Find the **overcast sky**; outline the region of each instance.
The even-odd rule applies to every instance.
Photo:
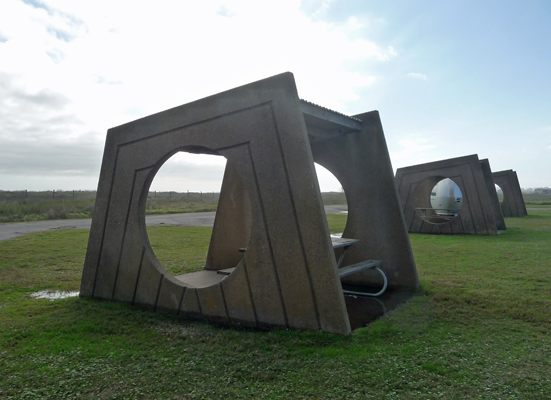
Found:
[[[394,169],[411,165],[472,154],[489,159],[493,171],[516,169],[522,188],[551,186],[551,0],[400,0],[386,1],[364,0],[213,0],[191,1],[179,0],[133,1],[115,0],[0,0],[0,190],[96,189],[106,131],[111,127],[241,85],[287,71],[294,72],[300,97],[349,115],[379,109]],[[152,190],[219,190],[224,160],[188,156],[170,159],[153,181]],[[338,182],[323,177],[319,180],[323,190],[339,190]]]

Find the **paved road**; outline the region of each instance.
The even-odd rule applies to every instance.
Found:
[[[17,223],[5,224],[0,224],[0,241],[16,237],[30,233],[50,230],[65,229],[90,229],[91,223],[91,219],[81,219],[79,220],[59,220]],[[202,226],[209,227],[213,226],[214,220],[215,212],[203,212],[199,213],[193,213],[173,214],[146,216],[146,226],[174,225],[185,226]],[[347,206],[329,206],[325,207],[327,213],[340,213],[347,210]]]

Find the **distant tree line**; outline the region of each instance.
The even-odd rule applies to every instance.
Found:
[[[14,191],[10,191],[0,190],[0,202],[13,202],[43,200],[72,200],[95,199],[96,195],[96,190],[62,190],[40,191],[30,191],[26,190]],[[147,198],[151,200],[158,199],[168,199],[186,201],[209,201],[214,200],[218,201],[220,192],[202,192],[186,191],[182,192],[172,191],[150,191]],[[322,192],[323,203],[327,205],[338,204],[346,204],[346,199],[345,194],[341,191],[337,192]]]
[[[11,202],[43,200],[70,200],[95,199],[96,195],[96,190],[61,190],[39,191],[31,191],[27,190],[11,191],[0,190],[0,201],[5,202]],[[207,199],[218,199],[220,193],[214,192],[194,192],[188,191],[184,192],[168,191],[150,191],[147,198],[170,199],[188,199],[192,200]]]
[[[547,187],[543,187],[541,188],[532,188],[522,189],[523,194],[551,194],[551,188]]]
[[[89,199],[95,199],[96,195],[96,191],[88,190],[61,190],[39,191],[19,190],[21,191],[8,191],[0,190],[0,201],[8,202],[12,201],[17,202],[27,200],[31,201],[38,200],[66,200]]]

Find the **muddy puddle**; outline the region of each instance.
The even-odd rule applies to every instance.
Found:
[[[44,291],[35,292],[30,295],[31,298],[40,299],[46,299],[52,301],[72,297],[76,297],[79,295],[79,291],[75,291],[69,292],[64,291],[42,290]]]

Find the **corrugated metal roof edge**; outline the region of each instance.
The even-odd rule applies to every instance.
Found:
[[[308,101],[304,99],[300,99],[300,101],[306,104],[317,107],[324,110],[331,112],[344,117],[349,118],[356,121],[361,122],[362,122],[360,119],[341,113],[330,109],[319,105],[312,102]]]

